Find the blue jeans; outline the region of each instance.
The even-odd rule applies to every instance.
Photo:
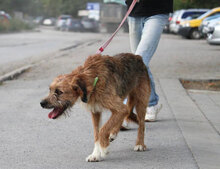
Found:
[[[149,63],[151,59],[157,48],[160,38],[162,32],[165,25],[168,21],[168,14],[159,14],[154,16],[146,17],[128,17],[130,43],[130,45],[132,53],[142,56],[144,62],[148,70],[150,81],[151,89],[151,93],[149,103],[148,107],[149,106],[154,106],[158,104],[159,98],[155,90],[155,85],[152,73],[151,72],[149,67]]]

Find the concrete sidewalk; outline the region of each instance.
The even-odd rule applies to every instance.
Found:
[[[191,153],[193,158],[198,166],[198,168],[209,169],[216,169],[220,167],[220,139],[219,135],[220,115],[220,92],[213,92],[189,91],[187,92],[182,86],[178,79],[159,79],[159,81],[163,94],[166,99],[166,103],[170,107],[169,111],[171,111],[174,116],[177,123],[180,129],[186,143]]]
[[[220,165],[220,137],[219,133],[220,125],[220,92],[202,92],[185,90],[180,83],[176,75],[172,77],[165,76],[162,68],[156,71],[155,79],[157,83],[157,91],[160,96],[160,101],[163,105],[163,108],[159,114],[157,122],[150,123],[146,123],[146,132],[145,141],[149,151],[142,152],[134,152],[133,149],[137,134],[137,126],[132,124],[132,130],[125,132],[120,132],[117,138],[110,146],[110,152],[105,161],[97,163],[86,163],[85,158],[93,151],[93,132],[90,114],[78,104],[71,109],[70,117],[62,117],[57,120],[48,120],[47,115],[50,112],[41,108],[39,104],[40,100],[48,93],[48,86],[54,77],[60,74],[71,72],[76,67],[82,64],[89,54],[89,51],[95,51],[97,44],[85,47],[86,50],[78,49],[62,52],[52,59],[44,60],[37,64],[27,73],[12,81],[6,81],[0,87],[0,94],[2,99],[0,103],[0,169],[73,169],[106,169],[110,168],[119,169],[205,169],[218,169]],[[119,51],[118,45],[127,43],[127,35],[123,36],[118,35],[111,47],[116,51],[107,50],[106,53],[111,54],[122,52],[128,50],[128,44],[122,46]],[[107,120],[110,114],[108,111],[103,114],[103,121]],[[164,53],[164,50],[159,49],[158,54]],[[155,65],[152,66],[155,71]]]

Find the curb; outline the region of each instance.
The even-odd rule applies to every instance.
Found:
[[[32,63],[31,65],[24,66],[11,72],[4,74],[6,75],[0,76],[0,83],[1,83],[8,80],[12,80],[28,70],[32,67],[33,67]]]

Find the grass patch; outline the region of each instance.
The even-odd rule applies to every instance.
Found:
[[[220,91],[220,80],[216,79],[218,80],[190,80],[180,79],[180,81],[184,88],[187,89],[203,90],[216,91]]]
[[[34,28],[33,26],[23,21],[16,19],[11,19],[8,21],[4,22],[0,22],[0,32],[4,32],[2,33],[9,32],[15,32],[25,30],[30,30]]]

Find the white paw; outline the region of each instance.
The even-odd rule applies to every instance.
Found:
[[[100,142],[96,142],[93,150],[93,153],[86,158],[86,161],[89,162],[96,162],[100,161],[104,159],[108,153],[108,148],[102,148],[99,143]]]
[[[108,153],[109,153],[108,148],[104,148],[100,147],[101,158],[104,159]]]
[[[101,157],[102,156],[98,155],[99,156],[93,154],[89,155],[86,159],[87,162],[97,162],[101,161]]]
[[[112,132],[109,137],[109,141],[112,142],[116,139],[117,135],[116,134],[112,134]]]
[[[145,145],[137,145],[134,147],[134,151],[145,151],[147,149]]]

